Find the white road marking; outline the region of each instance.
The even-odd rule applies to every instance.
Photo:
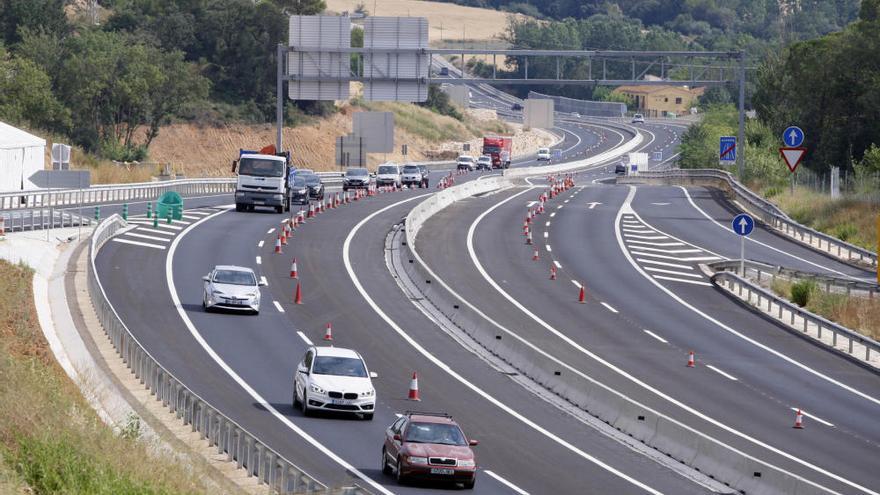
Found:
[[[156,234],[160,235],[173,237],[173,236],[177,235],[177,232],[170,232],[154,229],[143,226],[139,226],[134,229],[140,232],[149,232],[151,235]]]
[[[622,228],[624,232],[638,234],[656,234],[656,231],[650,230],[651,229],[639,228],[635,228],[625,227],[625,226]]]
[[[162,242],[166,243],[171,242],[171,239],[166,237],[158,237],[150,235],[141,234],[133,232],[128,232],[123,235],[140,238]]]
[[[187,214],[183,214],[182,217],[183,218],[191,220],[199,220],[200,218],[200,217]]]
[[[660,275],[653,275],[654,278],[659,279],[670,281],[680,282],[685,283],[696,285],[711,287],[712,284],[700,281],[697,281],[682,279]]]
[[[546,223],[545,221],[545,227],[549,227],[551,225],[551,221],[547,221]]]
[[[544,238],[548,238],[549,237],[549,233],[545,231],[543,234]]]
[[[684,246],[686,243],[678,242],[673,242],[663,243],[629,240],[629,239],[626,241],[628,245],[637,244],[644,245],[665,247]]]
[[[314,345],[312,341],[301,331],[297,331],[298,336],[309,346],[313,346]]]
[[[258,244],[258,248],[262,248],[264,245],[264,240],[260,240]]]
[[[571,281],[576,287],[581,288],[582,286],[583,285],[579,282],[575,280],[571,280]]]
[[[689,277],[701,279],[703,275],[692,273],[685,273],[669,270],[659,268],[649,267],[643,267],[646,271],[669,274],[669,275],[673,275]]]
[[[273,228],[268,229],[267,234],[272,234],[275,230],[274,226]]]
[[[170,225],[162,221],[157,222],[157,227],[160,228],[170,229],[178,231],[183,230],[183,228],[179,226],[175,225]],[[152,220],[140,219],[131,219],[127,222],[133,223],[152,226]]]
[[[256,256],[256,264],[258,264],[258,265],[262,263],[262,259],[261,256]]]
[[[553,212],[551,213],[550,214],[551,219],[553,217],[555,217],[556,213],[557,212]]]
[[[564,205],[559,205],[558,204],[557,209],[559,209],[563,208]]]
[[[265,276],[261,276],[260,278],[260,282],[265,286],[267,286],[269,285],[268,281]]]
[[[607,303],[605,302],[601,302],[601,303],[605,308],[614,313],[619,313],[619,311],[614,308]]]
[[[803,416],[811,418],[816,421],[827,426],[831,427],[835,427],[835,425],[814,415],[810,414],[809,414],[802,409],[800,410]],[[798,408],[793,407],[789,408],[793,411],[798,411]]]
[[[643,329],[643,331],[652,337],[659,341],[663,343],[668,343],[668,341],[656,334],[647,329]]]
[[[635,239],[652,240],[656,240],[669,239],[669,237],[664,235],[651,236],[631,234],[629,233],[622,234],[628,239]]]
[[[197,342],[220,367],[261,407],[319,451],[359,478],[374,490],[385,495],[393,495],[393,493],[360,471],[294,423],[257,392],[227,364],[205,340],[188,316],[177,293],[173,278],[173,258],[178,244],[185,234],[198,225],[229,210],[223,210],[194,223],[184,232],[175,239],[166,258],[165,273],[167,285],[174,305],[183,322]]]
[[[739,380],[735,377],[727,373],[712,365],[706,365],[706,367],[727,378],[733,381],[737,381]]]
[[[562,267],[562,266],[558,261],[554,260],[553,262],[555,266],[559,269],[563,268]]]
[[[636,255],[641,256],[654,257],[654,258],[674,260],[681,261],[708,261],[721,259],[716,256],[708,256],[686,257],[676,257],[644,252],[640,252]]]
[[[483,470],[483,474],[484,473],[495,479],[518,495],[529,495],[529,493],[523,490],[490,470]]]
[[[549,245],[545,245],[545,247],[548,252],[552,252],[551,246],[548,244]]]
[[[646,263],[669,267],[674,268],[690,270],[694,270],[693,266],[676,264],[665,262],[640,258],[636,258],[636,260],[642,263]]]
[[[392,319],[385,312],[372,298],[363,287],[352,266],[350,258],[351,241],[360,229],[374,217],[390,209],[412,200],[428,196],[420,195],[387,206],[372,213],[360,221],[351,231],[346,238],[343,247],[343,259],[345,267],[354,285],[371,308],[402,338],[427,359],[472,391],[508,414],[571,452],[640,488],[652,494],[661,495],[659,491],[627,475],[621,471],[588,453],[581,450],[574,445],[537,424],[466,379],[418,343]],[[429,274],[448,290],[447,286],[428,268]],[[529,188],[504,200],[501,204],[531,190]],[[414,248],[413,253],[419,263],[425,266]],[[468,241],[468,247],[472,250],[472,239],[469,234]]]
[[[285,311],[279,302],[275,300],[273,300],[273,303],[276,308],[280,313],[284,313]]]
[[[675,250],[667,249],[660,249],[648,247],[638,246],[630,246],[630,250],[637,250],[658,252],[672,254],[698,253],[704,252],[700,249],[679,249]]]
[[[136,241],[119,238],[113,238],[112,241],[116,242],[146,247],[164,250],[166,249],[166,246]]]
[[[567,199],[562,203],[568,204],[566,203],[570,203],[568,202],[571,200]]]

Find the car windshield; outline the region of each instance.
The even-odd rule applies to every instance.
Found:
[[[237,270],[217,270],[214,275],[213,282],[217,283],[234,285],[255,286],[256,282],[255,276],[252,272]]]
[[[540,148],[538,151],[538,153],[549,153],[549,149],[547,148]]]
[[[301,176],[296,176],[293,183],[293,187],[301,188],[306,186],[306,184],[305,179]]]
[[[479,161],[483,162],[484,161],[491,161],[491,157],[485,156],[481,156],[479,159]]]
[[[419,173],[420,171],[419,167],[417,166],[404,166],[403,171],[403,173]]]
[[[421,423],[415,422],[410,424],[407,430],[405,441],[413,443],[424,443],[450,445],[462,446],[467,445],[463,434],[458,426],[453,424],[433,423]]]
[[[395,166],[380,166],[378,169],[378,173],[381,174],[397,174],[399,169]]]
[[[501,152],[500,151],[500,147],[496,146],[484,146],[483,148],[483,152],[488,154]]]
[[[367,169],[359,168],[355,169],[349,169],[346,171],[346,175],[351,176],[365,176],[369,175]]]
[[[240,159],[239,168],[239,175],[245,175],[267,177],[283,177],[284,165],[282,161],[254,158],[245,156]]]
[[[317,185],[321,182],[319,177],[317,175],[311,174],[307,174],[302,176],[303,179],[307,185]]]
[[[460,156],[458,160],[460,161],[467,162],[473,161],[473,158],[469,156]]]
[[[360,359],[343,357],[327,356],[318,356],[313,363],[312,374],[354,377],[368,377],[363,363]]]

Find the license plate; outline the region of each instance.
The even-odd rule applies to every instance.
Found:
[[[340,399],[332,399],[331,402],[334,405],[350,405],[351,401],[350,400]]]
[[[444,468],[431,468],[430,471],[431,474],[448,475],[454,475],[454,469]]]

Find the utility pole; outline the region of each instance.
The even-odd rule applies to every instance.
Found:
[[[285,63],[285,48],[283,44],[278,44],[276,54],[277,60],[276,115],[276,124],[277,128],[276,141],[276,153],[282,153],[282,148],[283,111],[284,107],[283,84],[283,70]]]
[[[746,148],[745,133],[745,112],[744,108],[745,92],[745,51],[739,51],[739,84],[738,107],[739,114],[738,117],[738,150],[737,155],[739,180],[744,182],[745,174],[745,152]]]

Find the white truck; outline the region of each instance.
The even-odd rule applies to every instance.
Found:
[[[648,153],[640,152],[632,152],[627,154],[627,162],[626,175],[638,175],[640,171],[645,171],[648,169],[649,157]]]
[[[292,169],[289,152],[276,153],[273,145],[258,151],[240,150],[239,159],[232,162],[232,171],[237,173],[237,179],[235,197],[236,211],[251,211],[256,207],[270,207],[281,213],[290,210],[289,182]]]

